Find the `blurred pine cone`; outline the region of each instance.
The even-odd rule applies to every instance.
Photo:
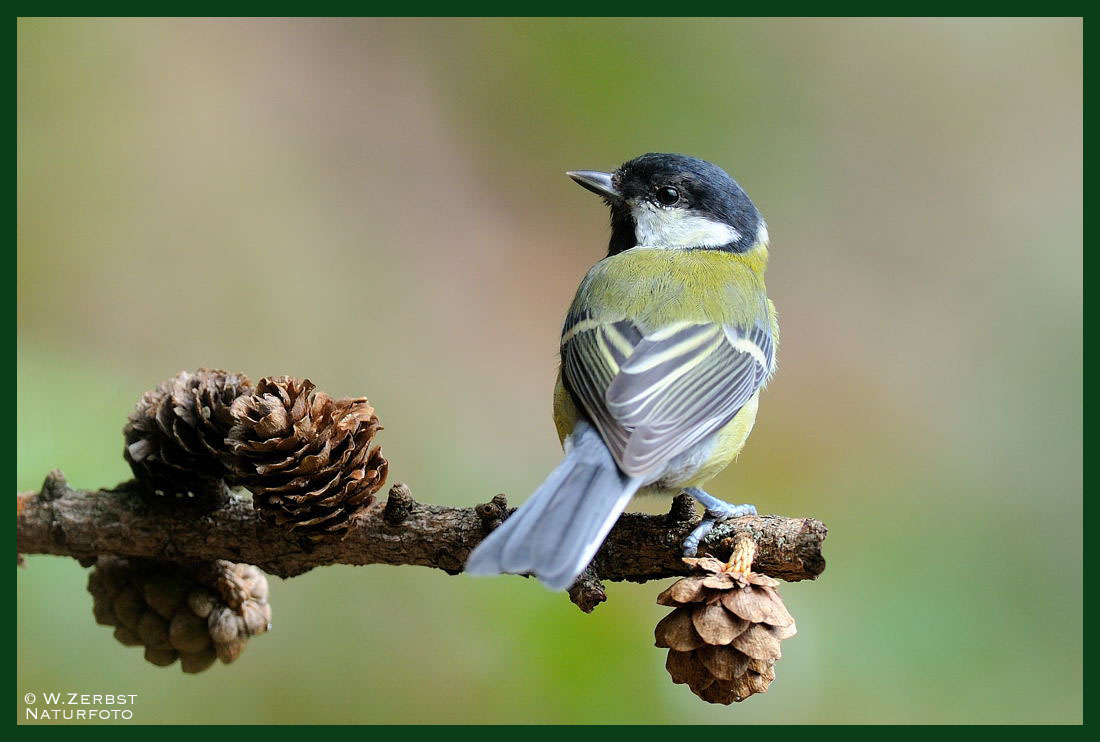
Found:
[[[100,556],[89,576],[88,589],[94,598],[93,613],[98,623],[115,627],[114,637],[125,646],[144,646],[146,661],[161,666],[169,666],[179,659],[184,672],[195,673],[206,669],[218,659],[227,664],[239,657],[249,638],[269,630],[271,613],[266,577],[254,566],[220,560],[197,567],[187,567],[171,563]]]
[[[190,494],[188,499],[207,507],[215,507],[223,503],[228,493],[223,483],[228,455],[224,440],[233,422],[229,406],[238,396],[251,392],[252,382],[245,376],[220,370],[200,369],[194,373],[183,371],[144,395],[124,427],[125,448],[124,455],[136,478],[153,494],[183,498]]]
[[[740,572],[717,559],[705,557],[683,561],[708,574],[690,576],[679,580],[659,595],[657,603],[676,608],[657,624],[655,631],[656,646],[669,649],[665,667],[675,683],[686,683],[695,694],[708,702],[726,704],[742,701],[755,693],[765,693],[775,676],[774,663],[781,657],[780,641],[796,634],[795,623],[776,590],[778,581],[761,574]]]
[[[226,439],[233,457],[234,481],[252,491],[254,507],[275,523],[313,535],[346,532],[353,513],[373,502],[373,494],[384,485],[389,466],[377,446],[371,447],[372,439],[381,426],[367,398],[334,399],[316,389],[310,381],[278,376],[261,379],[252,394],[237,398],[231,409],[235,422]]]

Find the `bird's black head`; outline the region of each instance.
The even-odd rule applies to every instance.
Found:
[[[676,249],[715,249],[743,252],[768,239],[764,221],[748,196],[726,172],[711,163],[686,155],[649,153],[627,162],[611,173],[576,171],[568,173],[577,183],[603,197],[610,207],[612,232],[608,253],[613,255],[636,246]]]

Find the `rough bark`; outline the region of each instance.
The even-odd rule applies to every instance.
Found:
[[[85,491],[73,489],[58,470],[49,474],[41,490],[17,495],[17,544],[19,553],[64,555],[85,561],[104,554],[185,562],[224,559],[256,565],[271,574],[289,578],[319,566],[334,564],[379,564],[428,566],[459,574],[470,550],[510,512],[502,495],[472,509],[418,503],[404,484],[393,484],[388,499],[360,511],[346,536],[307,540],[264,522],[245,497],[233,496],[225,506],[206,512],[179,503],[146,497],[130,482],[111,490]],[[689,573],[681,558],[680,544],[698,518],[689,497],[680,496],[666,515],[627,513],[621,517],[592,564],[569,595],[585,611],[604,600],[602,580],[641,582]],[[758,542],[754,570],[788,581],[815,579],[826,567],[820,549],[827,530],[818,519],[772,516],[744,517],[715,528],[698,550],[726,558],[736,532],[750,532]]]

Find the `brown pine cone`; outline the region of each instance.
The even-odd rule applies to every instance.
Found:
[[[253,394],[239,397],[230,408],[235,422],[226,439],[233,456],[234,481],[252,491],[254,507],[274,523],[312,535],[346,532],[355,511],[372,503],[374,493],[383,486],[389,468],[378,447],[370,447],[375,433],[382,428],[367,398],[334,399],[316,389],[310,381],[280,376],[261,379]]]
[[[136,477],[150,493],[186,499],[208,507],[215,507],[223,503],[227,494],[223,481],[226,474],[225,464],[228,457],[225,438],[233,422],[229,406],[239,395],[252,392],[251,380],[242,375],[218,370],[200,369],[194,373],[183,371],[144,395],[124,428],[125,447],[124,455]]]
[[[781,657],[780,641],[796,634],[795,623],[775,589],[779,582],[762,574],[739,571],[717,559],[705,557],[683,561],[708,574],[690,576],[677,581],[658,596],[657,603],[676,607],[655,628],[656,646],[669,649],[665,667],[675,683],[686,683],[694,694],[709,702],[727,704],[744,700],[755,693],[765,693],[775,676],[774,663]]]
[[[271,607],[267,600],[268,587],[266,578],[255,566],[219,560],[199,567],[186,567],[170,563],[100,557],[89,576],[88,589],[94,598],[93,613],[98,623],[115,627],[114,636],[123,645],[144,647],[146,661],[161,666],[169,666],[179,659],[184,672],[195,673],[207,669],[217,658],[228,664],[239,656],[249,638],[270,630]]]

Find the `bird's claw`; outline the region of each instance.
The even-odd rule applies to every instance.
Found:
[[[757,514],[756,506],[750,504],[734,505],[720,500],[697,488],[688,488],[683,490],[704,505],[705,509],[704,517],[685,539],[682,543],[683,552],[684,556],[691,557],[695,556],[699,545],[715,526],[727,520]]]

